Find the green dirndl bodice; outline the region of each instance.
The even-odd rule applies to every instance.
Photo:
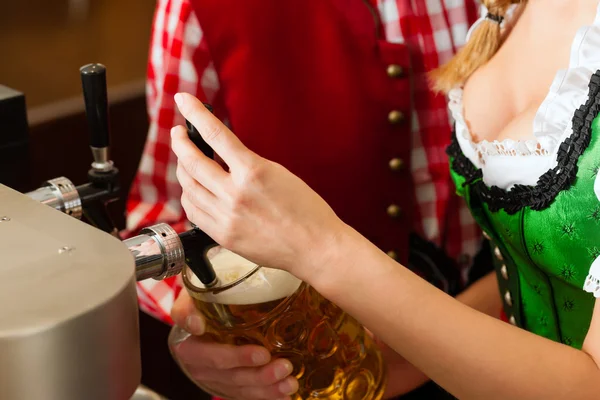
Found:
[[[517,185],[509,190],[486,186],[482,179],[482,173],[464,156],[456,139],[447,151],[451,158],[452,172],[458,194],[465,198],[473,215],[488,237],[494,249],[494,264],[504,305],[504,310],[511,323],[544,337],[578,348],[582,346],[591,320],[595,298],[586,291],[600,295],[600,261],[595,262],[600,256],[600,201],[594,189],[600,167],[600,76],[597,71],[590,84],[588,101],[577,110],[572,120],[572,134],[561,144],[557,154],[557,166],[541,176],[536,186]]]

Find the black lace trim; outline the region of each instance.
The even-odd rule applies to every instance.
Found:
[[[491,211],[498,211],[503,209],[509,214],[514,214],[523,208],[529,207],[533,210],[542,210],[548,207],[560,192],[571,187],[575,181],[578,169],[578,160],[590,143],[593,122],[600,111],[600,69],[592,77],[589,84],[588,101],[576,110],[572,120],[572,126],[573,134],[560,145],[557,155],[557,166],[551,169],[542,175],[535,186],[521,185],[516,185],[508,191],[495,186],[490,187],[486,186],[482,179],[482,171],[474,166],[466,157],[460,148],[455,132],[451,143],[447,150],[447,154],[453,158],[452,167],[455,172],[463,176],[466,180],[463,185],[471,185],[472,193],[476,193],[481,199],[487,203]]]

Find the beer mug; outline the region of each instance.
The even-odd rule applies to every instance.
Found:
[[[373,340],[356,320],[319,294],[315,289],[285,271],[261,267],[219,246],[208,249],[205,258],[212,266],[218,279],[214,287],[206,287],[187,266],[183,271],[183,281],[198,310],[206,317],[206,334],[219,343],[239,345],[254,344],[266,347],[274,358],[287,358],[293,365],[294,369],[292,373],[299,381],[299,389],[293,399],[377,400],[382,398],[386,383],[387,374],[380,352]]]

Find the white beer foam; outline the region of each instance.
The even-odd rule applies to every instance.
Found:
[[[204,301],[232,305],[243,305],[258,304],[282,299],[291,295],[298,289],[302,281],[285,271],[262,267],[249,278],[234,287],[216,295],[210,294],[204,294]],[[256,264],[234,253],[224,249],[220,249],[217,254],[209,258],[220,281],[219,285],[226,285],[237,280],[255,268]],[[198,287],[204,287],[200,280],[192,273],[190,279],[191,283]]]

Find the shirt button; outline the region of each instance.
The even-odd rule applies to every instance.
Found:
[[[494,253],[497,259],[502,261],[503,260],[503,256],[499,248],[495,246]]]
[[[399,217],[401,213],[401,208],[397,205],[393,204],[387,207],[387,213],[390,217],[395,218]]]
[[[395,251],[391,250],[386,253],[388,256],[394,260],[398,260],[398,255]]]
[[[500,270],[502,277],[506,280],[508,280],[509,276],[508,277],[508,272],[507,268],[505,264],[503,264]]]
[[[400,77],[403,73],[404,72],[402,67],[396,64],[389,64],[387,68],[387,75],[391,78],[396,78]]]
[[[403,121],[405,117],[404,118],[404,114],[400,111],[396,110],[393,110],[389,112],[388,117],[388,121],[392,124],[397,124]]]
[[[404,165],[404,161],[400,158],[394,158],[389,161],[389,166],[392,171],[398,171],[402,169]]]
[[[510,324],[513,324],[511,325],[516,326],[516,320],[514,316],[511,316],[509,319]]]
[[[508,291],[505,292],[504,299],[506,303],[509,307],[512,307],[513,303],[512,302],[512,297],[510,291],[506,290]]]

